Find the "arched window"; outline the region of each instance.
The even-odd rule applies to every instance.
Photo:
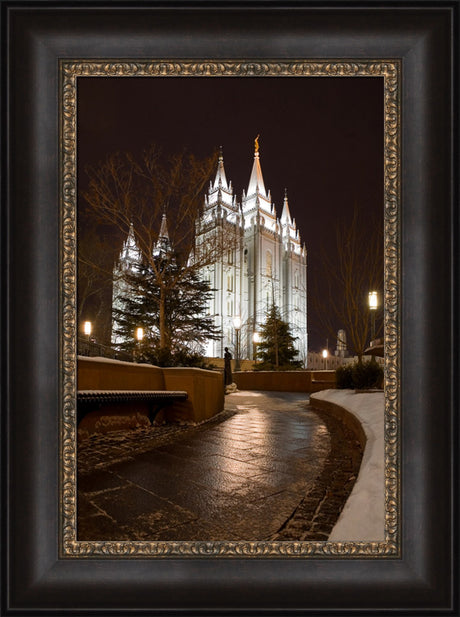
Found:
[[[233,314],[233,300],[229,299],[227,302],[227,314],[228,316],[232,316]]]
[[[296,270],[294,276],[294,287],[297,288],[299,287],[299,272],[300,271]]]
[[[233,277],[232,275],[228,275],[227,278],[227,291],[232,292],[233,290]]]
[[[271,252],[267,250],[266,253],[266,275],[270,277],[272,277],[272,256]]]

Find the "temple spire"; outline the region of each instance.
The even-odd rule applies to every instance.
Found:
[[[287,190],[288,189],[285,189],[285,193],[283,205],[283,209],[281,217],[281,222],[284,224],[292,224],[292,222],[288,203]]]
[[[167,225],[167,220],[166,213],[164,210],[162,217],[160,229],[158,237],[153,250],[153,255],[157,255],[171,251],[171,247]]]
[[[229,188],[226,177],[223,160],[223,153],[222,146],[220,146],[219,152],[218,165],[215,180],[212,187],[214,189],[218,188],[222,188],[228,190]]]
[[[257,193],[258,193],[267,198],[263,177],[260,164],[259,153],[259,134],[255,140],[254,145],[255,149],[254,154],[254,161],[249,183],[247,193],[248,197]]]
[[[158,241],[159,240],[165,240],[169,241],[169,235],[167,225],[167,219],[166,214],[167,213],[163,212]]]
[[[130,264],[139,261],[140,257],[140,252],[137,243],[135,235],[133,223],[131,221],[130,225],[128,235],[125,240],[119,257],[120,262],[124,262]]]

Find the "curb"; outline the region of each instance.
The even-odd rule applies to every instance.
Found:
[[[379,542],[385,540],[385,455],[384,432],[384,397],[383,392],[355,394],[353,391],[330,390],[310,395],[310,401],[312,406],[333,414],[349,426],[364,445],[362,461],[357,480],[340,516],[329,537],[329,541],[346,541]]]
[[[364,452],[367,440],[366,434],[361,423],[355,415],[350,411],[336,403],[328,400],[322,400],[317,398],[316,393],[310,395],[310,404],[318,409],[332,414],[342,422],[356,434],[356,437]]]

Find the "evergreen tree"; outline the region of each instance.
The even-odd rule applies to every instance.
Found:
[[[282,320],[279,309],[274,303],[267,313],[265,322],[261,327],[260,333],[261,337],[261,341],[257,347],[257,359],[261,361],[256,368],[259,370],[278,370],[287,368],[290,369],[300,367],[301,362],[294,359],[298,352],[294,347],[295,337],[292,336],[289,324]]]
[[[204,363],[203,354],[203,347],[208,339],[218,340],[219,335],[214,326],[212,318],[204,313],[211,296],[211,290],[208,282],[201,280],[196,272],[191,270],[184,275],[178,276],[182,267],[177,259],[160,255],[155,258],[156,272],[152,272],[149,267],[140,265],[133,270],[123,273],[123,291],[120,300],[121,309],[113,309],[113,315],[116,321],[116,334],[123,338],[120,348],[133,354],[139,359],[159,365],[199,365]],[[164,298],[165,330],[164,335],[165,345],[160,346],[160,298]],[[162,277],[168,290],[166,294],[162,294],[158,281],[157,271],[162,272]],[[142,327],[144,332],[143,340],[139,342],[134,338],[137,327]],[[177,281],[173,288],[168,284],[171,280]]]

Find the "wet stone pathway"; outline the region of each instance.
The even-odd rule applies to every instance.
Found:
[[[77,539],[82,540],[146,540],[179,541],[260,540],[326,540],[352,488],[360,465],[362,453],[352,433],[340,422],[310,407],[306,395],[300,393],[244,392],[227,395],[225,411],[213,420],[194,428],[163,427],[95,437],[81,443],[78,454],[78,516]]]

